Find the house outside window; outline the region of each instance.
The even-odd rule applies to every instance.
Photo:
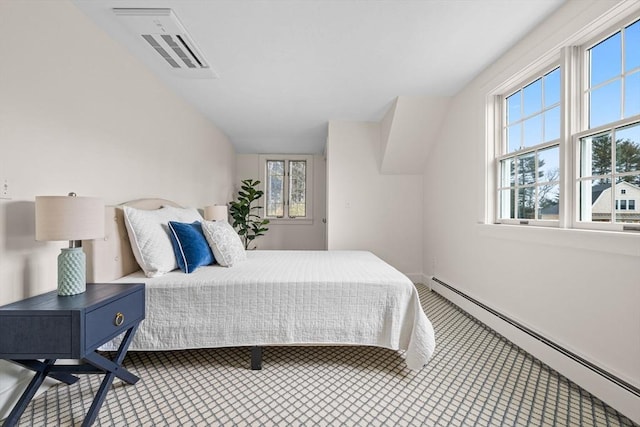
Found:
[[[622,230],[622,223],[640,223],[640,213],[635,212],[635,199],[640,198],[640,21],[635,14],[588,41],[582,39],[582,47],[566,46],[545,56],[547,58],[519,73],[525,78],[512,78],[495,97],[489,115],[496,122],[493,128],[495,169],[490,173],[489,182],[495,182],[495,193],[488,193],[495,209],[493,222],[563,227]]]
[[[261,155],[260,160],[264,167],[264,217],[275,221],[292,222],[304,222],[312,219],[312,176],[313,156],[307,155]]]

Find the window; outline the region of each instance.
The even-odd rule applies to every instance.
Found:
[[[640,114],[640,20],[620,30],[586,50],[586,62],[588,73],[586,93],[588,101],[589,113],[589,130],[593,128],[625,118]]]
[[[622,222],[640,222],[640,213],[635,212],[635,202],[628,197],[640,193],[640,21],[637,14],[601,35],[583,43],[581,47],[566,46],[556,52],[551,52],[536,65],[529,67],[499,90],[489,116],[495,119],[494,169],[490,173],[490,181],[495,183],[495,192],[490,193],[496,222],[548,226],[622,230]],[[619,195],[628,195],[623,200]]]
[[[264,215],[266,218],[301,221],[311,219],[311,203],[312,197],[311,188],[312,166],[313,157],[298,155],[264,155],[260,157],[264,165],[265,175],[265,206]]]
[[[588,130],[580,134],[578,146],[580,163],[578,179],[579,193],[579,212],[578,221],[584,224],[599,222],[604,223],[636,222],[640,219],[624,215],[615,215],[610,199],[615,197],[618,187],[629,184],[640,189],[640,111],[640,20],[628,25],[624,26],[604,40],[599,40],[591,47],[587,47],[584,52],[587,74],[584,111],[588,119]],[[627,210],[627,200],[620,200],[619,210]],[[626,194],[626,188],[621,188],[619,194]]]
[[[560,68],[555,68],[515,91],[504,99],[502,133],[503,145],[500,150],[503,154],[499,159],[499,218],[505,220],[531,219],[536,220],[558,220],[560,109]]]
[[[609,223],[616,222],[628,222],[634,219],[624,216],[613,216],[610,199],[616,194],[616,188],[626,185],[636,186],[640,192],[640,122],[625,126],[614,127],[598,134],[581,137],[579,146],[580,152],[580,175],[578,179],[580,204],[580,221]],[[626,200],[620,200],[620,210],[626,210]],[[626,194],[626,188],[620,188],[620,194]]]
[[[284,207],[285,203],[284,198],[285,170],[285,160],[268,160],[266,166],[267,167],[266,192],[266,217],[283,217],[284,213]]]

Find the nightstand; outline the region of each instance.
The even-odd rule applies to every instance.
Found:
[[[35,375],[2,426],[14,426],[47,376],[68,384],[74,384],[79,378],[72,374],[105,374],[104,378],[82,425],[89,426],[94,422],[115,376],[132,385],[140,379],[125,369],[122,364],[128,348],[140,323],[145,317],[145,284],[88,284],[85,293],[71,296],[57,296],[57,290],[0,307],[0,358],[8,360],[34,371]],[[96,352],[97,348],[122,333],[126,334],[112,361]],[[55,365],[56,359],[78,359],[84,363],[73,365]]]

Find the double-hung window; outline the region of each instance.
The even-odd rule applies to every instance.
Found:
[[[576,135],[579,164],[577,168],[577,225],[581,227],[618,229],[617,223],[640,222],[640,214],[629,211],[628,194],[640,199],[640,20],[615,29],[614,33],[587,45],[582,52],[585,65],[582,117],[585,130]]]
[[[498,158],[499,177],[498,188],[498,217],[505,222],[516,221],[525,222],[529,220],[558,221],[559,189],[560,101],[560,68],[556,66],[518,88],[503,99],[500,156]]]
[[[640,211],[636,209],[636,200],[640,200],[640,22],[637,15],[585,43],[580,48],[568,46],[557,52],[549,52],[548,57],[557,59],[540,67],[538,73],[527,71],[529,77],[500,90],[493,105],[495,125],[495,190],[491,198],[495,211],[495,222],[600,229],[622,230],[625,223],[640,223]]]
[[[312,196],[312,176],[313,157],[306,155],[262,155],[261,160],[264,166],[265,199],[264,204],[264,218],[301,221],[312,219],[312,208],[311,204]]]

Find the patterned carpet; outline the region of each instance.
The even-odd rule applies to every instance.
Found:
[[[418,284],[422,304],[436,331],[437,352],[425,369],[416,373],[406,368],[401,354],[392,350],[364,347],[273,347],[265,349],[263,371],[249,370],[249,348],[234,348],[154,353],[129,353],[124,365],[143,379],[132,387],[116,380],[100,412],[96,426],[172,426],[176,425],[255,426],[300,425],[448,426],[634,426],[631,421],[478,322],[434,292]],[[74,385],[53,387],[30,404],[20,421],[21,426],[80,425],[102,378],[98,375],[85,375]]]

